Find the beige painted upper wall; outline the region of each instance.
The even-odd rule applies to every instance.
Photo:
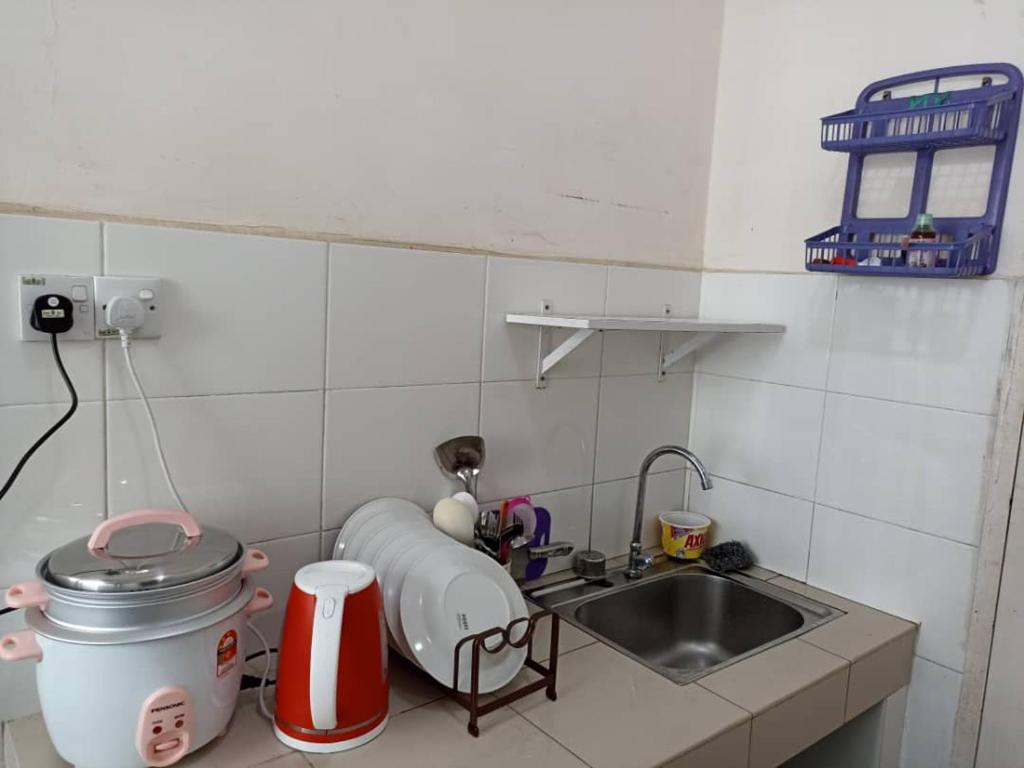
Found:
[[[720,0],[245,0],[2,0],[0,15],[0,202],[217,224],[273,226],[363,238],[451,245],[537,255],[700,266],[722,10]]]
[[[871,81],[911,71],[958,64],[1007,61],[1024,68],[1024,0],[726,0],[704,262],[707,269],[803,271],[803,240],[838,223],[848,156],[820,150],[819,117],[851,108],[859,91]],[[1018,149],[1000,254],[999,274],[1024,275],[1024,149]]]

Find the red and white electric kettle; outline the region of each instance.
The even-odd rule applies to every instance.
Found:
[[[276,688],[275,734],[285,745],[301,751],[326,753],[350,749],[371,741],[384,730],[388,717],[388,668],[387,645],[381,591],[372,567],[358,562],[334,560],[307,564],[296,573],[288,601],[280,648]]]

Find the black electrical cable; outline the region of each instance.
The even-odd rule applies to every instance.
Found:
[[[259,688],[261,684],[261,676],[255,675],[243,674],[240,686],[242,690]],[[267,655],[267,651],[261,650],[250,654],[245,657],[245,661],[248,662],[260,657]],[[266,685],[276,685],[276,679],[268,679]],[[269,653],[274,654],[279,652],[277,648],[270,648]]]
[[[245,657],[245,661],[247,662],[263,656],[268,654],[266,651],[261,650],[250,654]],[[279,652],[277,648],[270,648],[269,651],[271,654]]]
[[[33,444],[20,459],[9,477],[0,490],[0,501],[6,495],[27,463],[35,452],[74,415],[78,406],[78,395],[66,370],[60,355],[57,339],[57,334],[51,332],[51,348],[58,369],[71,396],[71,405],[68,411]]]

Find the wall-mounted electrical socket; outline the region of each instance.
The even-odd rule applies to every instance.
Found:
[[[161,337],[160,319],[163,296],[162,292],[161,279],[156,277],[115,277],[99,276],[92,278],[96,305],[95,314],[95,338],[118,338],[121,332],[107,323],[106,310],[112,299],[121,296],[136,299],[142,304],[144,311],[144,323],[131,334],[133,339],[157,338]]]
[[[19,332],[21,341],[49,341],[49,335],[36,330],[30,324],[31,313],[35,300],[40,296],[48,294],[59,294],[68,297],[73,302],[74,322],[72,328],[66,333],[61,335],[61,341],[90,341],[95,339],[95,311],[93,277],[87,276],[46,275],[18,275],[20,328]]]

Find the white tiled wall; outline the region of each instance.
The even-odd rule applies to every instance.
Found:
[[[322,392],[294,392],[165,398],[153,400],[153,408],[172,475],[184,501],[205,521],[234,532],[252,542],[320,530],[322,442],[323,436],[323,396]],[[109,510],[114,514],[153,505],[175,506],[158,464],[147,419],[136,400],[111,401],[107,407],[107,459]]]
[[[961,684],[961,674],[920,657],[915,656],[907,705],[907,713],[902,744],[900,764],[901,768],[931,768],[948,765],[954,737],[953,724],[955,720]]]
[[[960,685],[979,531],[979,505],[993,426],[997,384],[1016,293],[1004,279],[949,283],[821,276],[674,272],[322,243],[140,226],[0,215],[0,286],[24,271],[162,275],[165,279],[165,336],[133,347],[182,494],[196,515],[268,550],[273,565],[260,579],[283,598],[295,568],[328,552],[338,529],[357,506],[378,495],[403,495],[427,507],[453,487],[435,467],[430,449],[447,436],[478,432],[488,440],[488,461],[479,490],[485,500],[529,492],[553,511],[553,535],[615,555],[626,550],[636,492],[635,472],[645,451],[664,442],[690,442],[717,480],[708,494],[690,483],[689,506],[714,518],[718,538],[744,538],[764,566],[923,622],[908,709],[904,755],[946,756],[955,708],[955,694]],[[144,504],[170,504],[116,343],[65,344],[67,363],[83,397],[79,415],[37,457],[0,508],[0,586],[30,575],[36,559],[103,518]],[[535,310],[546,299],[557,312],[694,315],[783,322],[786,334],[721,340],[656,382],[657,338],[638,334],[598,334],[555,372],[544,391],[533,388],[537,332],[505,324],[505,312]],[[0,341],[5,364],[0,381],[0,465],[7,467],[64,408],[66,398],[44,346],[14,342],[14,292],[0,290],[0,307],[11,325]],[[686,471],[665,458],[650,480],[644,540],[656,542],[658,511],[684,506]],[[35,708],[30,677],[5,664],[0,683],[23,692],[16,714]],[[282,615],[283,600],[261,623],[271,633]]]
[[[501,258],[236,235],[205,231],[0,215],[0,436],[0,475],[62,411],[66,397],[45,345],[17,342],[14,276],[21,272],[158,275],[164,279],[163,338],[133,344],[135,363],[152,399],[171,469],[184,500],[195,515],[267,550],[273,565],[259,576],[280,601],[259,623],[274,634],[293,571],[329,550],[339,527],[361,503],[384,494],[409,497],[427,508],[453,487],[433,463],[432,447],[450,436],[479,432],[487,439],[488,457],[479,492],[487,500],[528,493],[553,513],[553,538],[600,546],[613,555],[625,551],[635,500],[635,474],[644,453],[660,442],[687,442],[694,362],[685,359],[663,383],[656,382],[657,342],[648,337],[597,335],[555,371],[546,390],[535,390],[536,330],[506,325],[505,312],[535,310],[547,299],[555,311],[652,315],[697,315],[700,273]],[[79,413],[35,458],[12,493],[0,503],[0,587],[31,576],[37,558],[71,538],[84,535],[105,515],[171,502],[155,460],[151,438],[126,374],[118,342],[65,343],[65,360],[83,398]],[[683,506],[684,475],[667,459],[651,478],[646,536],[653,543],[656,511]],[[30,667],[0,664],[0,687],[20,694],[0,697],[0,720],[36,709]]]
[[[719,538],[745,539],[763,566],[922,623],[909,701],[903,766],[947,766],[964,659],[980,528],[980,507],[995,419],[997,389],[1014,309],[1015,285],[1007,280],[944,281],[740,273],[704,273],[701,288],[701,317],[758,318],[787,324],[782,336],[728,340],[701,352],[696,362],[691,443],[716,478],[715,490],[703,494],[691,482],[688,505],[715,518]]]
[[[133,354],[152,397],[314,390],[323,388],[327,247],[324,243],[120,224],[104,225],[104,273],[114,275],[152,275],[164,278],[162,339],[152,344],[136,343]],[[107,382],[109,399],[133,397],[133,389],[117,354],[107,348]],[[48,267],[44,259],[37,262],[37,271]]]

